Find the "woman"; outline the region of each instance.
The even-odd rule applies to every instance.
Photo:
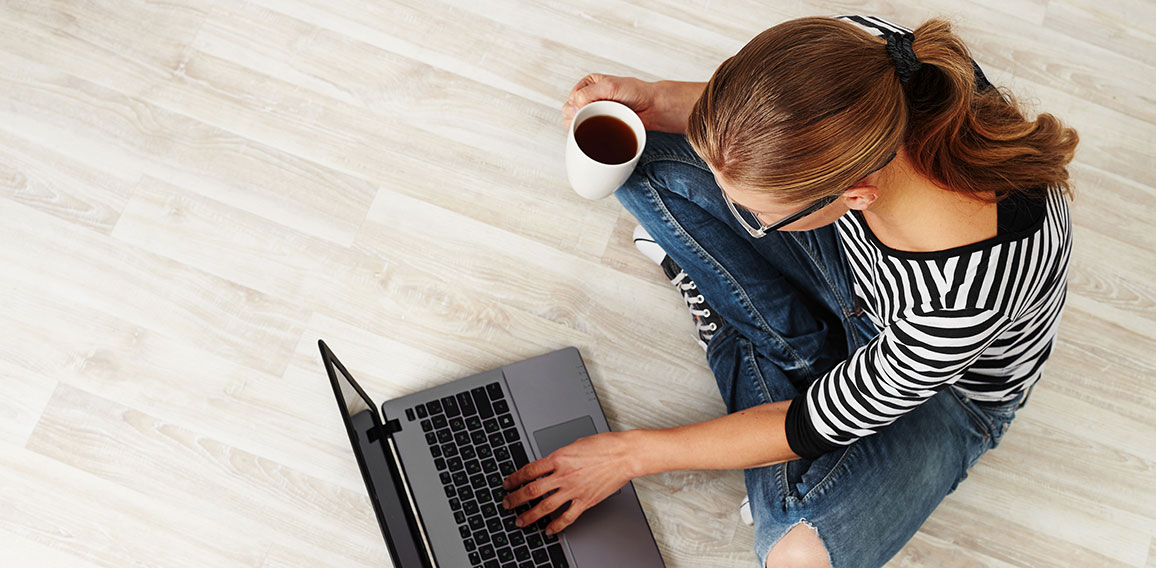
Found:
[[[931,20],[912,32],[874,18],[848,17],[792,20],[765,31],[718,68],[707,84],[660,82],[592,75],[577,84],[563,111],[568,122],[577,108],[595,99],[615,99],[635,109],[652,132],[635,173],[615,195],[642,225],[635,241],[666,270],[691,310],[730,415],[674,429],[601,434],[579,440],[507,478],[505,505],[520,509],[519,521],[532,522],[570,501],[571,506],[548,526],[555,533],[635,476],[681,469],[745,469],[759,563],[769,566],[879,566],[895,555],[983,453],[996,446],[1037,380],[1052,346],[1064,300],[1071,239],[1066,168],[1079,138],[1049,114],[1027,121],[1010,96],[992,88],[945,21]]]

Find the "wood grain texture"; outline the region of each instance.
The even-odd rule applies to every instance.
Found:
[[[758,32],[797,16],[868,12],[910,26],[936,14],[949,17],[989,76],[1039,112],[1050,112],[1079,130],[1082,142],[1073,165],[1075,242],[1067,310],[1044,378],[998,448],[985,456],[888,566],[1111,566],[1156,568],[1156,278],[1156,99],[1156,42],[1152,3],[1139,0],[726,1],[628,0],[169,0],[165,2],[18,0],[0,3],[0,292],[0,531],[4,566],[219,566],[288,567],[388,565],[387,555],[315,349],[323,337],[376,399],[386,399],[564,346],[580,347],[613,429],[664,428],[718,417],[725,411],[677,293],[629,242],[634,220],[612,199],[588,202],[568,189],[563,164],[561,106],[572,85],[587,72],[700,81]],[[737,505],[745,492],[739,471],[689,471],[650,476],[634,482],[664,557],[670,567],[753,567],[753,531],[738,521]]]

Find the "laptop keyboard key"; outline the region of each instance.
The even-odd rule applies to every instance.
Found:
[[[531,555],[529,549],[524,546],[519,546],[513,550],[516,560],[520,562],[524,562],[530,559]]]
[[[483,472],[488,474],[493,473],[497,471],[497,463],[492,459],[486,459],[481,462],[481,467]]]
[[[477,416],[469,416],[465,422],[467,427],[470,431],[474,431],[478,430],[482,428],[482,419]]]
[[[510,541],[512,545],[516,546],[520,546],[525,544],[525,539],[524,535],[520,532],[512,532],[509,536]]]
[[[462,507],[460,500],[455,497],[451,497],[449,500],[449,503],[452,510],[457,511],[461,509]],[[459,521],[458,520],[459,524],[464,521]]]
[[[474,498],[474,494],[472,489],[467,485],[458,488],[457,493],[458,497],[464,501],[469,500]]]
[[[452,478],[455,486],[462,486],[466,485],[469,481],[468,477],[464,471],[460,471],[453,474]]]
[[[457,524],[462,524],[466,522],[466,517],[462,511],[454,511],[454,518]]]
[[[479,503],[485,503],[489,502],[492,498],[490,493],[487,488],[482,488],[475,491],[475,497]]]
[[[496,382],[486,385],[486,389],[487,393],[492,401],[501,400],[504,396],[500,384]]]
[[[535,562],[539,564],[542,564],[548,561],[549,556],[546,550],[538,548],[532,552],[532,557]]]
[[[495,433],[490,435],[488,439],[492,447],[497,447],[503,445],[505,441],[501,433]]]
[[[466,502],[463,506],[464,512],[468,515],[475,515],[480,511],[478,503],[472,500]]]
[[[495,551],[493,547],[487,544],[479,547],[479,551],[481,556],[484,560],[490,559],[495,557],[496,555]]]
[[[461,413],[456,400],[455,396],[448,396],[441,399],[441,404],[447,417],[452,417],[459,416]]]
[[[426,408],[427,408],[431,416],[440,414],[443,412],[440,401],[435,400],[426,404]]]
[[[476,546],[474,542],[471,538],[467,538],[464,540],[464,544],[467,551],[472,551],[476,550]]]
[[[493,535],[492,540],[495,546],[500,546],[506,544],[506,537],[502,532],[502,525],[500,519],[494,518],[486,520],[486,527],[490,532]],[[499,537],[501,537],[502,542],[499,542]]]
[[[437,435],[439,442],[444,443],[450,442],[453,438],[452,433],[448,429],[438,430]]]
[[[464,420],[460,417],[456,417],[449,420],[449,425],[451,430],[455,432],[460,432],[465,430],[465,424]]]
[[[503,414],[498,417],[498,422],[502,428],[512,428],[515,424],[513,417],[509,413]]]
[[[446,462],[444,458],[439,458],[434,459],[435,466],[438,470],[442,470],[446,469]]]
[[[516,428],[511,428],[504,431],[505,442],[512,444],[520,439],[520,436]]]
[[[462,538],[466,538],[470,536],[470,532],[468,527],[464,526],[460,526],[459,528],[459,532]]]
[[[421,426],[424,432],[428,432],[433,430],[432,420],[426,419],[421,421]]]
[[[440,429],[448,427],[448,422],[447,418],[443,415],[437,415],[432,418],[432,424],[435,429]]]
[[[450,470],[454,472],[459,471],[463,469],[463,465],[461,459],[457,457],[452,457],[447,460],[447,464]]]
[[[503,477],[508,477],[518,470],[511,461],[506,461],[499,464],[499,471]]]
[[[543,541],[540,534],[534,533],[526,536],[526,542],[529,547],[534,548],[539,548],[543,546]],[[535,558],[536,561],[540,562],[542,561]]]
[[[486,481],[480,473],[471,477],[470,478],[470,484],[475,490],[480,489],[486,487]]]
[[[470,391],[475,403],[479,416],[484,419],[491,418],[494,414],[490,401],[486,394],[486,391],[484,387],[478,387]]]
[[[447,457],[452,457],[458,455],[458,450],[457,446],[451,443],[447,443],[441,447],[441,452]]]
[[[475,451],[473,447],[468,445],[464,445],[460,451],[460,455],[462,459],[467,460],[472,459],[476,457]]]
[[[489,419],[484,421],[484,428],[485,432],[491,434],[499,431],[501,428],[497,420],[493,419]]]
[[[512,549],[506,547],[497,549],[497,557],[500,562],[509,562],[514,559],[514,555]],[[495,540],[495,546],[503,546],[497,544],[496,537]]]
[[[487,441],[487,437],[484,431],[479,430],[471,433],[471,439],[474,444],[480,446],[484,446]],[[482,450],[479,448],[479,452]]]
[[[468,520],[470,529],[477,531],[482,529],[486,525],[482,515],[475,515],[468,518]]]
[[[428,445],[433,445],[438,443],[436,435],[434,432],[428,432],[425,436]]]
[[[563,551],[559,544],[552,544],[546,549],[554,568],[568,568],[568,564]]]
[[[480,530],[473,533],[473,538],[478,545],[483,545],[489,542],[490,538],[488,533]]]
[[[465,464],[467,473],[472,474],[470,475],[481,473],[481,466],[477,460],[470,460]]]
[[[508,403],[504,400],[496,400],[492,405],[494,410],[496,414],[501,414],[509,412],[509,407]]]
[[[423,419],[428,417],[428,413],[424,405],[418,405],[416,408],[416,412],[418,417]]]
[[[515,466],[520,469],[529,463],[527,456],[522,444],[513,444],[509,448],[513,458]]]
[[[442,448],[438,445],[434,444],[429,446],[429,449],[432,457],[436,458],[442,456]]]
[[[406,408],[405,412],[407,419],[407,420],[411,422],[415,420],[415,416],[414,409],[412,408]]]
[[[469,392],[463,392],[456,395],[458,405],[462,415],[467,417],[476,414],[477,412],[472,396]]]
[[[455,495],[455,491],[453,487],[451,486],[445,486],[444,489],[445,495],[446,493],[447,498],[453,497]]]
[[[476,552],[471,551],[468,555],[469,562],[474,565],[477,565],[481,563],[480,555]]]
[[[443,485],[449,485],[452,483],[452,479],[450,473],[443,470],[440,474],[440,479]]]

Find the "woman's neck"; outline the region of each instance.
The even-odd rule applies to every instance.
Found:
[[[872,231],[881,242],[892,249],[911,252],[930,252],[950,249],[986,240],[997,235],[997,206],[993,203],[984,202],[964,194],[943,189],[915,171],[907,160],[898,158],[878,181],[879,197],[862,213]]]

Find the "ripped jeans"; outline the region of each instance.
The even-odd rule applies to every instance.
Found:
[[[754,240],[734,220],[710,171],[682,135],[648,131],[646,148],[632,176],[615,194],[622,204],[696,283],[709,304],[727,322],[708,344],[707,359],[729,412],[792,398],[851,352],[868,342],[879,331],[856,304],[846,261],[834,224],[805,232],[776,232]],[[950,386],[875,434],[813,460],[803,459],[744,471],[755,524],[755,552],[761,567],[774,544],[801,521],[815,529],[829,553],[831,567],[842,568],[882,566],[905,545],[937,506],[964,478],[983,453],[997,446],[1027,395],[997,404],[974,402]]]

